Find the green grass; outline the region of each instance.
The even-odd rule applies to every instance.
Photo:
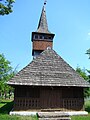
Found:
[[[90,120],[90,114],[87,115],[89,116],[73,116],[72,115],[71,120]]]
[[[11,116],[7,114],[0,114],[0,120],[37,120],[37,117],[35,116],[13,116],[15,115]]]

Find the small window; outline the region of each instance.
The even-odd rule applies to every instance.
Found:
[[[51,41],[52,37],[51,36],[48,37]]]
[[[34,35],[34,39],[38,39],[38,35]]]
[[[45,34],[44,39],[48,39],[48,35],[47,37]]]
[[[43,36],[41,35],[38,37],[41,39],[43,39]]]
[[[45,35],[44,38],[44,39],[48,39],[51,40],[53,38],[50,36]]]

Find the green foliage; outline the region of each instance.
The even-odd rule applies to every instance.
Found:
[[[10,98],[11,92],[13,89],[12,87],[8,86],[6,82],[12,77],[14,76],[15,72],[13,72],[13,70],[11,66],[9,61],[5,58],[3,54],[0,54],[0,97],[6,96],[5,97],[6,99],[8,93]]]
[[[12,12],[13,2],[14,4],[15,0],[0,0],[0,15],[7,15]]]
[[[86,52],[86,53],[89,57],[90,60],[90,50],[89,48]]]
[[[86,100],[85,103],[85,110],[90,113],[90,100]]]
[[[76,69],[76,73],[77,71],[80,75],[81,76],[86,80],[90,79],[89,78],[85,71],[85,69],[82,69],[78,67]]]
[[[88,74],[89,80],[90,83],[90,70],[87,70],[87,71],[89,75]]]
[[[82,68],[77,67],[76,70],[80,75],[82,77],[87,81],[89,82],[89,80],[90,80],[88,75],[86,74],[85,70],[80,69]],[[90,95],[90,88],[85,88],[84,91],[84,97],[89,97]]]

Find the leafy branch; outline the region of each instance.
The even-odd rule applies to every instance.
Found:
[[[13,6],[13,2],[14,4],[15,0],[0,0],[0,15],[7,15],[12,12],[13,12],[12,8]]]

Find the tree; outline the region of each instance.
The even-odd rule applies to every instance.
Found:
[[[86,52],[86,53],[89,57],[90,60],[90,47]],[[87,71],[89,75],[88,74],[89,79],[89,83],[90,81],[90,70],[87,70]]]
[[[6,82],[12,77],[14,76],[15,72],[13,72],[13,70],[11,66],[9,61],[5,58],[3,54],[0,54],[0,94],[1,98],[3,96],[5,96],[6,99],[8,93],[10,97],[10,91],[13,89],[9,86],[8,86]]]
[[[89,48],[86,52],[86,53],[89,57],[90,60],[90,50]]]
[[[76,69],[76,73],[77,71],[80,75],[82,77],[89,82],[90,80],[89,75],[86,74],[86,70],[84,68],[84,70],[78,67]],[[84,97],[89,97],[90,95],[90,88],[85,88],[84,91]]]
[[[0,15],[7,15],[13,11],[12,9],[13,5],[13,3],[16,1],[14,0],[0,0]]]

